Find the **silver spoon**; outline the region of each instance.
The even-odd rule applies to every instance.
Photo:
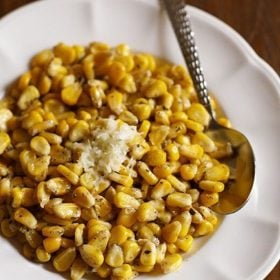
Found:
[[[252,190],[253,186],[255,170],[255,164],[253,150],[247,138],[237,130],[226,128],[218,124],[215,118],[215,114],[211,106],[206,83],[202,70],[194,38],[194,34],[191,29],[190,19],[186,9],[185,0],[163,0],[166,9],[174,30],[182,52],[200,102],[205,106],[211,117],[210,123],[206,133],[215,141],[232,147],[232,154],[223,160],[231,168],[231,178],[226,185],[224,191],[220,193],[219,202],[210,208],[218,213],[225,215],[235,212],[242,208],[248,200]]]

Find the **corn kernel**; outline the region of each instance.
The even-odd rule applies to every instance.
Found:
[[[163,260],[161,264],[161,268],[164,274],[169,273],[175,271],[180,267],[182,262],[182,258],[181,255],[177,254],[173,254],[171,255],[167,255],[164,260]]]
[[[70,271],[71,279],[72,280],[78,280],[82,279],[85,274],[86,273],[88,269],[88,265],[80,258],[76,258],[71,267],[71,273]]]
[[[137,219],[141,222],[146,222],[155,220],[157,217],[158,212],[154,206],[153,203],[149,202],[143,202],[139,207],[137,211]]]
[[[56,270],[60,272],[65,272],[69,270],[76,257],[76,249],[72,247],[73,248],[68,248],[64,250],[56,256],[53,260],[53,264]]]
[[[222,182],[206,180],[203,180],[199,182],[199,187],[204,190],[210,192],[222,192],[224,189],[224,184]]]
[[[105,260],[106,263],[112,267],[118,267],[122,265],[124,261],[124,258],[122,249],[119,245],[115,244],[112,244],[108,249],[107,254]]]
[[[99,249],[94,247],[94,246],[87,244],[83,244],[79,249],[79,251],[84,262],[88,264],[91,267],[96,268],[100,266],[101,266],[104,261],[104,257],[102,251]]]
[[[162,236],[166,242],[171,243],[172,243],[176,242],[179,236],[182,227],[180,222],[179,221],[175,221],[163,227],[162,232]]]
[[[35,229],[37,225],[37,220],[31,212],[24,208],[19,208],[15,211],[14,215],[14,219],[19,223],[22,224],[27,227],[31,229]]]
[[[81,186],[77,188],[73,191],[72,197],[73,195],[73,202],[74,202],[78,205],[82,207],[89,208],[93,206],[95,202],[95,200],[91,193],[90,193],[86,187]]]
[[[44,239],[43,242],[44,249],[49,253],[53,253],[59,250],[61,246],[62,241],[61,237],[48,237]]]
[[[166,200],[166,204],[171,207],[178,207],[182,208],[189,207],[192,205],[192,199],[190,195],[185,193],[174,192],[174,193],[169,194]]]
[[[166,154],[163,150],[155,148],[147,152],[144,157],[144,161],[150,166],[157,166],[165,164],[166,160]]]
[[[2,131],[0,131],[0,155],[3,154],[6,149],[10,144],[11,141],[9,136],[6,132]]]

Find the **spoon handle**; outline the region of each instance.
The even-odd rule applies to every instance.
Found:
[[[207,84],[204,77],[199,58],[194,38],[194,34],[192,30],[189,16],[186,9],[185,0],[163,0],[165,6],[172,25],[178,41],[185,61],[194,84],[195,89],[199,98],[200,103],[204,105],[212,117],[214,117],[213,111],[211,106],[207,88]]]

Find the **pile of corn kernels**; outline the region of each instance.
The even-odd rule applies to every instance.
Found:
[[[36,262],[44,263],[51,262],[58,272],[68,272],[72,280],[79,280],[87,273],[95,273],[101,277],[119,280],[130,280],[140,273],[155,271],[167,273],[177,270],[182,262],[182,255],[190,250],[194,239],[212,233],[217,223],[217,216],[208,208],[217,203],[230,174],[229,168],[219,160],[230,153],[229,149],[211,140],[204,132],[210,120],[208,112],[198,101],[190,78],[184,67],[172,64],[145,53],[133,53],[125,43],[113,48],[103,43],[94,42],[85,47],[78,45],[71,46],[61,43],[48,50],[44,50],[33,57],[28,71],[24,73],[13,83],[0,103],[0,214],[1,232],[4,237],[17,239],[22,245],[22,252],[25,257]],[[113,117],[116,121],[136,128],[139,137],[129,145],[128,156],[136,162],[131,171],[126,161],[120,167],[98,180],[80,163],[81,152],[76,145],[91,137],[91,132],[101,120],[106,120]],[[221,117],[220,123],[229,127],[229,122]]]

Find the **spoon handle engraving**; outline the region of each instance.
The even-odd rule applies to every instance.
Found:
[[[191,28],[190,18],[187,12],[186,7],[184,0],[163,0],[165,6],[170,19],[181,49],[184,58],[189,71],[191,77],[193,81],[195,89],[199,98],[200,103],[204,105],[212,117],[214,117],[213,111],[211,106],[209,97],[208,93],[207,84],[204,77],[203,71],[201,67],[193,32]]]

